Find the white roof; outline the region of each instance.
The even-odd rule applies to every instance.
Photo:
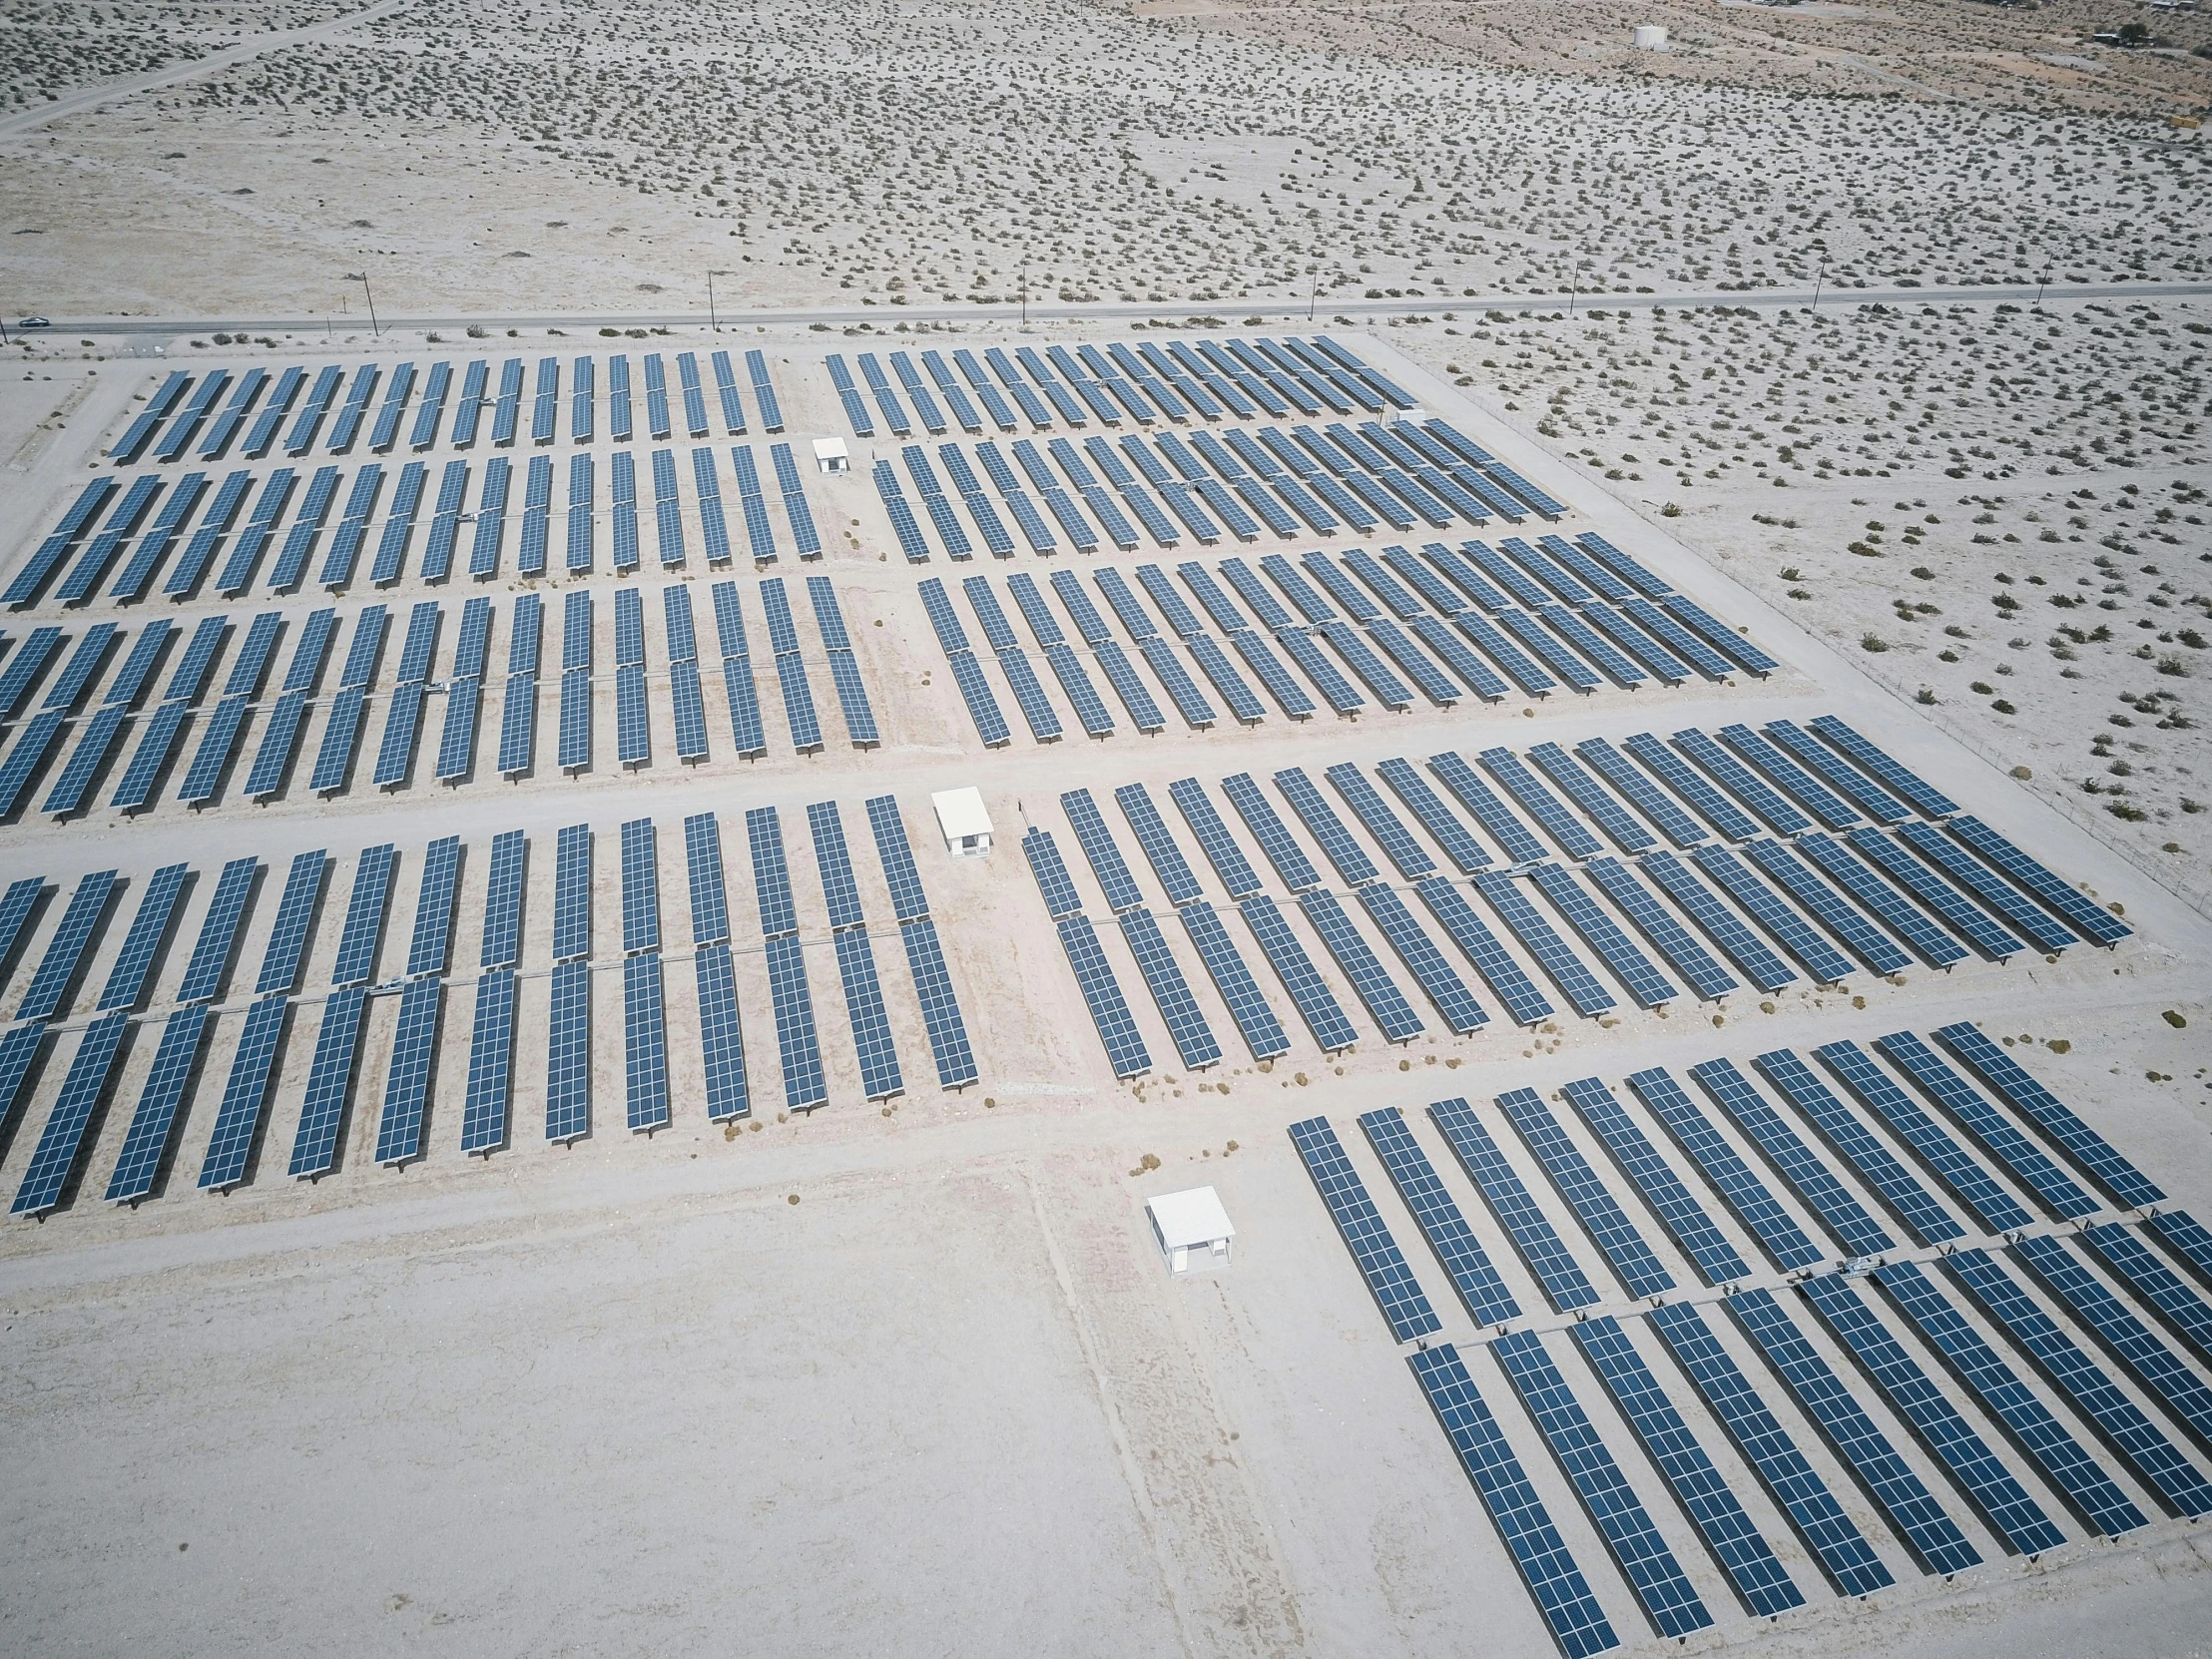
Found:
[[[1146,1204],[1166,1249],[1195,1247],[1235,1237],[1235,1229],[1213,1187],[1209,1186],[1156,1197]]]
[[[970,787],[932,794],[931,801],[944,836],[955,839],[970,835],[991,833],[993,829],[978,788]]]
[[[813,439],[813,453],[818,460],[833,458],[846,458],[848,454],[846,443],[840,436]]]

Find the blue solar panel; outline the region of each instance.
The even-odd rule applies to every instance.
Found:
[[[725,691],[732,721],[733,743],[737,753],[744,758],[765,752],[766,742],[756,688],[752,677],[749,659],[741,655],[725,658],[723,666]]]
[[[556,963],[587,956],[591,953],[593,835],[588,824],[564,827],[558,834],[552,950]]]
[[[748,810],[746,823],[762,931],[767,938],[797,933],[799,924],[777,809],[770,808]]]
[[[1476,1390],[1452,1345],[1446,1344],[1407,1358],[1455,1451],[1512,1556],[1524,1582],[1566,1659],[1582,1659],[1620,1645],[1517,1459]]]
[[[2141,1208],[2164,1201],[2166,1194],[1996,1044],[1967,1021],[1936,1028],[1933,1035],[1999,1097],[2029,1121],[2124,1208]]]
[[[363,849],[357,865],[337,951],[331,970],[331,983],[340,986],[367,982],[372,975],[386,917],[391,883],[397,860],[393,845],[387,843]]]
[[[767,939],[766,954],[788,1110],[809,1110],[824,1103],[828,1098],[815,1013],[807,978],[802,947],[795,933],[777,934]]]
[[[267,1103],[289,1012],[289,997],[280,993],[256,1002],[249,1012],[230,1069],[224,1097],[197,1184],[202,1188],[228,1191],[245,1179]]]
[[[1586,867],[1589,876],[1654,947],[1682,973],[1702,999],[1715,999],[1738,987],[1738,983],[1653,895],[1629,867],[1612,858],[1593,859]]]
[[[1728,1310],[1902,1535],[1927,1570],[1948,1574],[1978,1563],[1980,1556],[1782,1310],[1772,1291],[1743,1292],[1727,1300]],[[1838,1280],[1820,1282],[1844,1290]]]
[[[1914,964],[1912,957],[1900,949],[1782,843],[1764,838],[1749,843],[1745,853],[1779,886],[1820,921],[1830,934],[1844,942],[1875,972],[1893,975]]]
[[[1812,1241],[1664,1068],[1654,1067],[1632,1074],[1625,1081],[1700,1170],[1703,1176],[1781,1269],[1792,1270],[1822,1261],[1827,1253]]]
[[[1115,790],[1115,798],[1168,896],[1171,903],[1181,905],[1199,897],[1203,889],[1143,785],[1128,785]]]
[[[1645,1322],[1652,1328],[1841,1593],[1860,1596],[1893,1583],[1893,1577],[1821,1478],[1718,1342],[1698,1311],[1685,1303],[1654,1309]]]
[[[1750,839],[1761,832],[1757,824],[1647,732],[1624,740],[1623,747],[1727,837],[1734,840]],[[1670,835],[1678,845],[1698,837]]]
[[[1671,743],[1721,784],[1739,802],[1767,823],[1779,834],[1790,835],[1813,827],[1813,821],[1754,775],[1703,732],[1687,729],[1672,734]]]
[[[1364,1113],[1358,1120],[1472,1318],[1480,1325],[1495,1325],[1520,1317],[1521,1309],[1485,1253],[1399,1112],[1394,1106]]]
[[[1892,931],[1912,945],[1929,964],[1943,968],[1967,956],[1965,949],[1921,912],[1840,843],[1824,834],[1810,833],[1799,838],[1795,847]]]
[[[1810,927],[1799,914],[1760,882],[1733,852],[1715,845],[1696,848],[1690,855],[1702,872],[1723,888],[1732,900],[1803,964],[1818,983],[1838,984],[1854,972],[1853,964]]]
[[[1445,752],[1428,758],[1429,770],[1498,842],[1510,859],[1518,863],[1548,857],[1548,849],[1455,753]],[[1401,777],[1412,776],[1407,768]]]
[[[1248,773],[1240,773],[1222,781],[1224,791],[1286,885],[1295,892],[1320,885],[1320,874],[1260,793]],[[1210,827],[1193,820],[1193,828],[1206,844]],[[1232,896],[1241,896],[1240,887],[1231,885]],[[1226,884],[1231,879],[1228,869],[1221,870]],[[1190,818],[1190,807],[1185,807],[1186,818]]]
[[[1761,990],[1772,991],[1797,979],[1799,975],[1787,965],[1670,852],[1655,849],[1640,860],[1639,868],[1651,877]]]
[[[1728,1059],[1714,1059],[1690,1066],[1690,1073],[1808,1206],[1850,1257],[1877,1255],[1897,1248],[1895,1239],[1871,1216],[1831,1170]]]
[[[189,863],[177,863],[157,869],[149,880],[123,944],[105,982],[97,1007],[102,1012],[135,1007],[143,996],[157,957],[165,947],[190,868]]]
[[[623,977],[627,1127],[634,1133],[649,1132],[667,1125],[670,1117],[662,958],[656,951],[625,957],[622,966]]]
[[[775,666],[787,718],[787,723],[795,749],[803,753],[821,748],[823,743],[820,720],[801,656],[795,651],[777,653]]]
[[[1135,909],[1117,917],[1127,943],[1186,1067],[1198,1070],[1218,1062],[1223,1050],[1198,1006],[1155,918],[1145,909]]]
[[[533,765],[536,722],[537,684],[534,674],[513,674],[507,678],[502,700],[500,737],[497,767],[500,774],[509,776],[529,771]]]
[[[114,870],[89,873],[81,879],[14,1016],[19,1019],[47,1019],[65,1010],[113,899],[122,886]]]
[[[1977,1217],[1986,1233],[2003,1233],[2029,1225],[2034,1217],[1854,1042],[1839,1040],[1814,1051],[1860,1101],[1873,1110]]]
[[[1733,659],[1754,675],[1763,678],[1780,666],[1773,658],[1680,593],[1668,593],[1661,602],[1666,611],[1709,645]]]
[[[651,758],[651,739],[645,670],[639,665],[624,665],[616,669],[617,740],[618,762],[626,768],[648,763]]]
[[[1925,1247],[1965,1237],[1965,1231],[1849,1108],[1791,1050],[1781,1049],[1755,1056],[1754,1063],[1772,1086],[1781,1092]]]
[[[522,830],[498,833],[493,839],[482,912],[482,942],[478,966],[484,968],[513,967],[519,959],[521,926],[528,843]]]
[[[979,1075],[933,922],[925,917],[902,923],[900,933],[941,1087],[958,1088],[975,1081]]]
[[[2077,941],[2074,933],[2056,922],[1928,825],[1910,822],[1898,826],[1895,833],[1953,885],[1964,890],[2043,951],[2056,954]],[[1857,830],[1848,836],[1854,848],[1878,859],[1892,874],[1900,864],[1913,872],[1917,895],[1936,906],[1930,892],[1941,889],[1926,869],[1901,857],[1887,839],[1870,830]],[[1988,918],[1951,894],[1955,907],[1943,917],[1964,932],[1964,922],[1952,919],[1956,915],[1970,916],[1980,926],[1967,936],[1999,956],[2010,952],[1992,948]],[[2000,927],[1993,931],[2015,949],[2019,941]]]
[[[546,1079],[546,1140],[568,1144],[590,1133],[592,1063],[590,1033],[591,969],[587,961],[560,961],[551,977]]]
[[[1984,1517],[2015,1551],[2032,1555],[2063,1541],[2063,1536],[1916,1363],[1841,1277],[1806,1280],[1799,1288],[1837,1338],[1847,1346],[1890,1402],[1944,1464]]]
[[[2212,1441],[2212,1392],[2189,1367],[2162,1345],[2144,1324],[2086,1270],[2058,1238],[2044,1236],[2015,1239],[2011,1253],[2066,1310],[2084,1328],[2203,1444]]]
[[[1947,827],[1953,836],[2042,903],[2077,932],[2099,944],[2111,945],[2135,931],[2105,907],[2095,903],[1989,827],[1970,815],[1952,819]]]
[[[2116,1223],[2086,1226],[2079,1236],[2101,1263],[2122,1282],[2136,1301],[2151,1312],[2204,1361],[2212,1362],[2212,1309],[2155,1256],[2139,1237]]]
[[[692,933],[695,946],[727,942],[731,936],[718,824],[714,814],[706,813],[687,817],[684,823]]]
[[[1448,1028],[1461,1035],[1486,1025],[1488,1016],[1413,917],[1396,890],[1383,885],[1367,885],[1356,889],[1364,907],[1425,992]]]
[[[1599,983],[1587,967],[1515,885],[1511,876],[1501,871],[1477,871],[1470,880],[1517,939],[1534,956],[1552,980],[1585,1017],[1593,1017],[1617,1005],[1617,999]]]
[[[2080,1515],[2101,1533],[2111,1536],[2147,1525],[2145,1515],[2123,1494],[2071,1434],[1960,1316],[1917,1264],[1902,1263],[1885,1266],[1872,1277],[1950,1370]],[[2057,1530],[2045,1520],[2039,1536],[2048,1537]],[[2017,1544],[2011,1524],[2000,1523]],[[2002,1495],[1991,1491],[1989,1502]]]
[[[1681,1637],[1714,1622],[1535,1333],[1522,1331],[1495,1340],[1489,1349],[1519,1395],[1652,1622],[1661,1635]],[[1690,1460],[1680,1442],[1688,1433],[1612,1320],[1602,1320],[1594,1329],[1578,1328],[1575,1335],[1601,1377],[1661,1420],[1672,1458]],[[1758,1538],[1700,1450],[1692,1463],[1698,1503],[1690,1510],[1701,1522],[1716,1512],[1706,1504],[1716,1498],[1734,1511],[1727,1521],[1731,1543]],[[1787,1578],[1760,1541],[1760,1582],[1770,1589],[1789,1585]]]
[[[288,1168],[293,1178],[316,1179],[332,1169],[352,1093],[367,991],[356,985],[331,991],[325,1001]]]
[[[1677,988],[1665,978],[1606,911],[1587,892],[1570,869],[1548,861],[1533,866],[1529,876],[1582,939],[1598,952],[1610,969],[1641,1005],[1652,1008],[1679,995]]]
[[[1491,1213],[1554,1308],[1563,1313],[1597,1304],[1601,1299],[1465,1099],[1455,1098],[1431,1104],[1427,1111]]]
[[[1563,1086],[1562,1095],[1603,1144],[1611,1158],[1710,1285],[1727,1285],[1747,1276],[1749,1269],[1738,1252],[1683,1182],[1603,1083],[1594,1077],[1572,1081]]]
[[[408,983],[401,995],[377,1139],[376,1160],[380,1166],[397,1166],[422,1155],[422,1131],[438,1044],[443,988],[438,978],[421,978]]]
[[[162,1038],[105,1195],[107,1201],[136,1203],[151,1193],[168,1158],[187,1088],[196,1074],[204,1041],[214,1016],[206,1007],[187,1007],[171,1012],[164,1024]]]
[[[1335,894],[1319,889],[1298,894],[1301,907],[1388,1042],[1406,1041],[1426,1027],[1350,919]]]
[[[43,813],[66,817],[80,811],[99,776],[107,769],[130,711],[119,704],[101,708],[86,725],[59,779],[40,809]],[[284,711],[281,704],[275,719],[280,719]],[[291,705],[296,709],[299,700],[294,693]]]
[[[1060,802],[1105,895],[1109,909],[1117,912],[1142,906],[1144,898],[1087,789],[1062,793]]]
[[[92,1117],[107,1095],[131,1020],[129,1013],[120,1010],[92,1023],[84,1032],[12,1204],[10,1213],[42,1217],[60,1205],[82,1155]]]
[[[449,782],[463,781],[472,771],[482,691],[480,679],[450,681],[445,689],[446,707],[434,771],[439,780]]]
[[[1894,795],[1860,771],[1849,766],[1808,731],[1787,720],[1768,721],[1763,729],[1773,743],[1837,794],[1862,809],[1867,816],[1884,825],[1899,823],[1910,815],[1910,809]]]
[[[660,948],[661,942],[655,827],[651,818],[625,822],[621,828],[621,863],[623,946],[625,953]]]
[[[1274,774],[1274,782],[1345,881],[1355,884],[1375,879],[1381,871],[1355,840],[1303,771],[1293,767]],[[1257,824],[1248,813],[1247,818],[1273,858],[1276,851],[1270,836],[1281,833],[1281,825],[1271,817]],[[1236,780],[1224,781],[1233,801],[1244,808]],[[1285,870],[1285,877],[1294,887],[1301,884]],[[1311,881],[1311,864],[1304,865]]]
[[[1317,1117],[1291,1125],[1291,1138],[1397,1342],[1404,1343],[1440,1330],[1440,1323],[1410,1271],[1327,1118]]]
[[[1821,715],[1808,723],[1812,731],[1892,793],[1929,819],[1943,819],[1959,811],[1955,803],[1891,758],[1888,754],[1835,716]]]
[[[1528,1025],[1546,1017],[1554,1010],[1548,1001],[1470,907],[1457,889],[1441,876],[1432,876],[1415,883],[1415,891],[1480,975],[1500,997],[1517,1023]]]
[[[903,1081],[881,993],[871,944],[864,926],[846,929],[835,934],[834,945],[865,1098],[876,1101],[903,1092]]]
[[[2034,1196],[2053,1215],[2066,1220],[2092,1214],[2103,1207],[2071,1179],[1912,1031],[1901,1031],[1877,1038],[1874,1045]]]
[[[592,678],[589,669],[573,669],[562,673],[558,719],[557,764],[565,771],[573,772],[588,768],[591,763],[592,739]]]
[[[2180,1513],[2195,1517],[2212,1510],[2212,1486],[2154,1423],[2069,1337],[2059,1325],[2042,1312],[1992,1258],[1979,1250],[1964,1250],[1943,1259],[1940,1265],[2034,1363],[2040,1373],[2096,1427],[2102,1437],[2165,1502]]]
[[[1590,1238],[1611,1265],[1619,1281],[1632,1297],[1651,1297],[1675,1287],[1674,1278],[1659,1261],[1627,1215],[1533,1090],[1522,1088],[1498,1095],[1497,1103]]]
[[[505,1146],[511,1092],[516,978],[511,966],[484,972],[477,980],[460,1136],[462,1153],[488,1154]]]
[[[750,1094],[745,1062],[742,1022],[737,999],[731,947],[725,943],[702,947],[694,958],[709,1122],[724,1122],[750,1116]]]

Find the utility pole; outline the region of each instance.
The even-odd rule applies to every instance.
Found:
[[[719,275],[731,275],[730,271],[711,268],[706,272],[710,304],[710,320],[713,331],[720,331],[714,288],[714,277]]]
[[[2045,271],[2038,282],[2038,289],[2034,304],[2038,310],[2041,305],[2044,291],[2050,273],[2050,268],[2046,266]]]
[[[1825,278],[1826,258],[1823,259],[1816,280],[1816,289],[1811,308],[1817,310]]]
[[[1319,277],[1319,263],[1317,258],[1311,261],[1311,274],[1313,277],[1312,293],[1310,297],[1309,322],[1314,321],[1318,307]]]
[[[373,297],[368,276],[365,272],[347,274],[346,280],[358,280],[362,282],[372,322],[372,339],[380,335],[380,329],[373,303]]]
[[[1020,286],[1019,293],[1021,326],[1026,329],[1026,296],[1027,275],[1027,259],[1025,255],[1020,268]]]

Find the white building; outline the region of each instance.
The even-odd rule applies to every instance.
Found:
[[[1210,1186],[1156,1197],[1146,1207],[1171,1274],[1179,1275],[1200,1267],[1226,1267],[1230,1262],[1235,1230],[1214,1188]]]
[[[813,439],[813,451],[819,470],[824,474],[844,473],[849,470],[849,456],[847,447],[843,439],[838,437]]]
[[[931,800],[949,854],[956,857],[979,857],[988,855],[992,843],[993,828],[978,788],[969,787],[932,794]]]

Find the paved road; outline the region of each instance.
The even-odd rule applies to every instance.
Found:
[[[1821,307],[1868,303],[2026,302],[2041,294],[2051,300],[2155,298],[2212,295],[2212,282],[2136,282],[2098,284],[1935,286],[1884,288],[1824,288],[1818,296]],[[717,315],[724,326],[874,323],[1003,320],[1021,315],[1018,305],[968,305],[721,309]],[[516,315],[470,314],[384,317],[382,327],[391,330],[494,328],[700,327],[710,320],[704,310],[680,313],[551,313]],[[1030,304],[1027,318],[1038,323],[1203,315],[1306,321],[1307,307],[1296,302],[1247,300],[1159,303]],[[321,331],[326,319],[319,315],[283,317],[88,317],[55,319],[56,330],[93,334],[170,335],[216,331],[262,333]],[[1469,315],[1487,310],[1547,313],[1567,308],[1566,295],[1379,300],[1336,298],[1315,313],[1318,323],[1338,314],[1368,317],[1454,312]],[[1641,309],[1692,305],[1803,306],[1815,301],[1813,289],[1769,289],[1745,292],[1713,290],[1642,294],[1582,294],[1572,301],[1577,310]],[[358,331],[365,320],[357,314],[348,319],[349,330]]]
[[[256,36],[233,47],[192,60],[178,62],[148,74],[103,81],[63,95],[59,100],[0,118],[0,142],[23,137],[60,118],[98,108],[152,90],[204,77],[274,51],[338,35],[398,9],[408,0],[376,0],[367,6],[301,29]]]

